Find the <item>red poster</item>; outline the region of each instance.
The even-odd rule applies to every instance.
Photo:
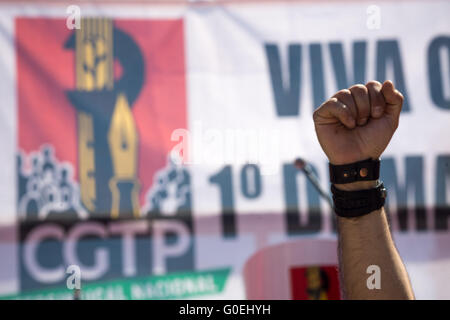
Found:
[[[338,271],[336,266],[310,266],[306,267],[294,267],[290,269],[291,287],[293,300],[340,300],[340,294],[338,276]]]
[[[173,130],[187,127],[185,63],[183,20],[127,20],[91,17],[81,20],[81,29],[67,29],[65,19],[33,18],[17,18],[15,27],[17,55],[18,145],[18,212],[20,220],[20,240],[21,290],[62,285],[65,279],[64,266],[75,264],[82,266],[86,282],[128,276],[148,275],[153,272],[151,223],[157,219],[172,221],[165,225],[172,242],[193,234],[189,170],[169,160],[169,153],[179,141],[170,141]],[[181,255],[169,259],[165,271],[193,270],[194,264],[193,243],[189,240]],[[136,233],[143,241],[136,241],[136,256],[125,253],[117,234]],[[64,244],[68,237],[77,242],[76,250],[72,250]],[[146,219],[150,224],[141,223],[138,231],[131,220]],[[27,243],[37,244],[28,251]]]

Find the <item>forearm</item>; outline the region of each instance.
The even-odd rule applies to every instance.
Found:
[[[344,299],[414,299],[414,295],[410,283],[407,272],[404,266],[391,236],[387,219],[384,208],[382,208],[365,215],[355,218],[344,218],[338,217],[339,262]],[[372,274],[367,272],[367,268],[372,265],[378,266],[380,270],[380,289],[368,289],[367,280]],[[341,189],[354,190],[362,186],[340,186]]]
[[[394,244],[383,207],[387,193],[382,183],[378,183],[380,167],[379,159],[399,125],[399,120],[404,98],[391,81],[387,80],[382,84],[376,81],[370,81],[365,85],[358,84],[337,92],[314,111],[313,118],[316,132],[319,142],[329,161],[331,188],[333,194],[334,210],[338,217],[339,249],[339,260],[344,298],[351,299],[414,299],[408,275]],[[380,274],[380,289],[367,280],[376,280],[377,274],[367,274],[369,266]]]

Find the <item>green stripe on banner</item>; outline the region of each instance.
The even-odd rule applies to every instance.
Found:
[[[230,272],[230,268],[224,268],[215,270],[185,273],[171,273],[166,275],[141,278],[124,279],[99,283],[89,283],[81,286],[81,300],[91,300],[95,299],[104,300],[112,299],[117,300],[174,299],[187,298],[204,295],[218,294],[222,292]],[[19,299],[20,300],[68,300],[73,299],[73,291],[66,288],[56,288],[36,291],[14,295],[0,297],[0,299],[7,300]]]

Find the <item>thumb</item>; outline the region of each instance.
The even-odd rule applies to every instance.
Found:
[[[391,80],[386,80],[382,86],[381,91],[385,99],[387,105],[385,111],[385,113],[391,116],[395,122],[397,128],[399,118],[403,103],[404,99],[403,95],[399,91],[395,89],[394,85]]]

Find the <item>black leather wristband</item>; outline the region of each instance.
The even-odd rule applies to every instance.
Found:
[[[375,160],[369,159],[350,164],[340,165],[334,165],[330,163],[329,166],[330,179],[331,183],[338,184],[343,184],[361,181],[379,180],[380,164],[380,159]]]
[[[363,216],[381,208],[384,204],[387,193],[383,183],[379,182],[377,187],[371,189],[354,191],[345,191],[337,189],[333,184],[331,187],[331,191],[333,195],[334,208],[335,212],[338,216],[347,218]]]

